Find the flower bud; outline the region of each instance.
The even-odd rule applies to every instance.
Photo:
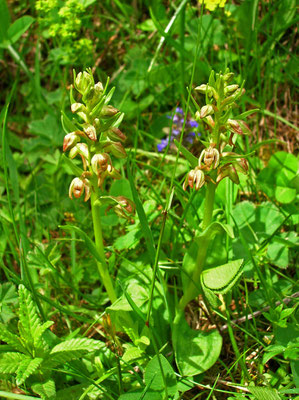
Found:
[[[209,126],[213,128],[215,124],[214,120],[213,120],[212,116],[208,115],[205,120],[205,121]]]
[[[239,85],[235,84],[231,85],[229,85],[224,88],[224,94],[227,95],[233,94],[239,87]]]
[[[246,159],[245,158],[241,158],[241,159],[236,160],[233,164],[237,172],[239,172],[246,175],[248,171],[248,163]]]
[[[80,139],[79,135],[75,132],[72,132],[68,134],[64,137],[63,146],[63,152],[64,152],[69,149],[73,147],[77,143],[78,143]]]
[[[196,121],[200,121],[201,117],[200,116],[200,112],[198,111],[196,111],[195,115],[195,119]]]
[[[226,177],[229,177],[234,183],[238,184],[240,183],[239,179],[238,174],[234,166],[230,163],[231,164],[226,164],[220,168],[219,168],[216,182],[219,183],[220,181]]]
[[[196,87],[195,90],[203,94],[205,94],[207,89],[207,85],[205,84],[201,84],[201,85]]]
[[[223,80],[227,83],[228,83],[233,79],[234,75],[234,73],[230,72],[228,72],[223,75]]]
[[[208,85],[204,84],[203,84],[199,86],[194,89],[200,93],[205,94],[207,93],[208,97],[210,97],[215,96],[213,97],[217,98],[217,94],[214,88]]]
[[[120,158],[125,158],[126,156],[126,152],[124,148],[120,142],[109,142],[104,146],[106,151],[111,152],[115,157]]]
[[[115,213],[119,216],[123,218],[130,219],[131,215],[135,213],[135,204],[129,199],[123,196],[113,197],[112,195],[110,198],[114,200],[117,204],[114,206],[110,205],[107,210],[107,211],[112,208],[114,209]]]
[[[86,170],[88,159],[89,161],[89,153],[88,146],[84,143],[78,143],[71,149],[69,154],[70,158],[74,158],[75,156],[79,154],[80,155],[82,159],[83,165],[84,170]]]
[[[114,179],[121,179],[121,175],[118,170],[117,170],[113,167],[111,171],[108,171],[110,177]]]
[[[104,90],[103,86],[101,82],[97,82],[94,87],[95,90],[97,94],[102,94]]]
[[[200,118],[202,119],[214,113],[214,110],[212,105],[210,104],[203,106],[200,111]]]
[[[205,181],[205,175],[203,171],[199,169],[197,169],[195,173],[195,179],[194,177],[195,183],[195,189],[198,190],[204,185]]]
[[[183,190],[186,190],[187,186],[190,186],[192,189],[194,186],[194,182],[195,184],[195,189],[198,190],[204,185],[205,181],[205,175],[203,171],[198,167],[197,167],[193,170],[189,171],[189,172],[186,177],[183,186]]]
[[[105,133],[108,137],[110,140],[114,141],[119,140],[124,141],[126,140],[126,136],[117,128],[113,127],[115,128],[111,128],[107,131]]]
[[[94,173],[98,175],[106,171],[111,172],[113,168],[112,165],[111,159],[109,155],[110,154],[104,153],[98,153],[100,154],[96,154],[92,157],[91,162],[92,169],[94,172]]]
[[[219,163],[220,156],[218,150],[212,146],[209,147],[209,148],[204,151],[204,163],[208,168],[213,167],[213,169],[216,169],[218,167]]]
[[[222,101],[221,106],[226,106],[233,103],[240,94],[244,94],[245,93],[245,89],[238,88],[233,94],[228,97],[227,97]]]
[[[111,117],[115,115],[119,112],[119,110],[110,105],[106,105],[108,106],[103,106],[102,111],[101,109],[100,116],[103,117]]]
[[[71,105],[71,109],[72,113],[83,112],[81,111],[85,112],[87,111],[85,106],[81,103],[74,103]]]
[[[69,196],[72,200],[72,195],[74,195],[76,199],[77,198],[81,197],[82,194],[85,189],[85,194],[84,201],[86,201],[90,198],[91,192],[90,182],[86,179],[84,179],[76,177],[72,181],[69,188]]]
[[[91,73],[86,71],[82,72],[84,73],[81,72],[78,74],[76,78],[74,83],[75,87],[78,91],[80,93],[83,95],[85,95],[88,91],[89,89],[94,83],[93,77]]]
[[[90,140],[95,141],[97,140],[97,136],[95,127],[92,125],[87,123],[83,125],[83,129],[86,135]]]
[[[227,129],[231,130],[235,133],[240,135],[242,134],[242,130],[240,125],[237,120],[228,119],[227,122]]]

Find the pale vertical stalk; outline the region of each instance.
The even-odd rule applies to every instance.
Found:
[[[107,264],[105,260],[105,253],[104,251],[103,240],[101,222],[100,209],[99,204],[95,203],[98,197],[98,188],[94,187],[92,191],[91,198],[91,206],[93,223],[95,239],[95,244],[98,252],[103,262],[97,261],[97,265],[99,273],[102,279],[103,284],[108,294],[109,298],[112,303],[117,300],[117,296],[116,296],[112,280],[109,273]]]

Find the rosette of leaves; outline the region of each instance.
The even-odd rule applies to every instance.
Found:
[[[53,378],[53,369],[72,361],[80,359],[91,353],[103,348],[104,344],[102,342],[86,338],[76,338],[60,341],[54,334],[49,331],[49,327],[53,324],[53,320],[42,323],[37,312],[30,292],[23,285],[19,285],[19,292],[18,333],[12,331],[4,324],[0,323],[0,340],[8,344],[0,346],[0,373],[1,377],[6,377],[15,378],[16,385],[20,387],[25,383],[27,388],[29,387],[43,399],[47,400],[56,399],[56,391],[55,382]]]

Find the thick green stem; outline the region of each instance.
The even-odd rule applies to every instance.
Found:
[[[208,182],[207,187],[207,189],[205,199],[205,207],[202,225],[202,231],[203,231],[210,225],[212,221],[212,217],[214,206],[215,193],[216,189],[216,185],[212,182]]]
[[[109,298],[112,303],[117,300],[117,296],[116,296],[112,280],[109,273],[107,264],[105,260],[105,255],[103,243],[102,229],[101,224],[100,210],[99,206],[96,202],[98,195],[97,190],[91,194],[91,204],[93,224],[94,228],[95,242],[96,247],[101,258],[104,262],[97,262],[97,266],[104,286],[108,294]]]
[[[195,297],[198,293],[198,286],[200,286],[200,276],[202,272],[207,253],[210,238],[203,236],[198,243],[198,253],[196,263],[196,267],[194,271],[188,288],[185,292],[179,304],[179,309],[184,309],[188,302]],[[209,226],[212,221],[212,217],[214,205],[214,200],[215,196],[216,186],[213,182],[208,182],[205,200],[205,207],[203,220],[202,227],[202,232]],[[197,286],[196,288],[195,283]]]

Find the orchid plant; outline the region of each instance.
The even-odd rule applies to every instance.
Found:
[[[95,83],[91,68],[77,75],[74,71],[74,87],[78,94],[78,99],[74,99],[73,86],[70,91],[71,111],[80,118],[71,121],[63,112],[62,117],[63,127],[67,133],[63,143],[63,152],[69,151],[70,160],[77,156],[81,156],[83,169],[78,168],[68,159],[68,163],[78,176],[73,179],[69,188],[69,198],[78,198],[84,195],[84,201],[90,200],[98,262],[97,262],[100,275],[111,302],[117,299],[111,277],[108,270],[104,251],[101,222],[100,209],[101,205],[108,205],[109,208],[113,207],[115,211],[120,217],[129,218],[134,211],[134,203],[123,196],[116,197],[104,195],[104,186],[107,178],[116,179],[122,178],[119,172],[113,165],[112,157],[125,158],[126,152],[122,143],[126,140],[126,136],[118,128],[123,118],[124,114],[109,104],[114,88],[107,93],[109,79],[104,87],[101,82]]]
[[[217,221],[213,221],[213,216],[215,193],[219,184],[223,179],[228,178],[235,184],[239,184],[239,174],[248,174],[248,163],[245,156],[235,152],[236,135],[244,135],[249,134],[250,130],[244,119],[255,110],[248,111],[232,118],[232,111],[236,106],[236,102],[245,93],[243,85],[231,84],[234,74],[226,70],[224,74],[215,74],[213,70],[207,84],[203,84],[195,88],[196,92],[205,95],[205,104],[201,108],[192,96],[194,104],[197,109],[195,116],[197,121],[201,121],[207,126],[208,140],[202,142],[205,147],[197,160],[183,145],[179,148],[192,165],[192,169],[188,172],[183,185],[185,191],[188,187],[197,191],[205,186],[205,201],[203,218],[189,249],[184,257],[181,273],[183,288],[183,295],[177,305],[173,329],[173,340],[178,368],[183,375],[193,375],[206,370],[218,359],[222,344],[222,337],[216,329],[206,332],[191,331],[184,318],[184,309],[188,303],[200,294],[209,303],[213,306],[219,306],[219,300],[216,294],[226,294],[238,280],[242,272],[243,259],[232,260],[223,264],[220,257],[220,265],[207,262],[207,256],[209,252],[221,252],[221,247],[228,236],[233,238],[233,230],[231,226]],[[194,344],[185,348],[186,338]],[[190,359],[197,360],[193,364]],[[224,241],[219,240],[221,236]]]

